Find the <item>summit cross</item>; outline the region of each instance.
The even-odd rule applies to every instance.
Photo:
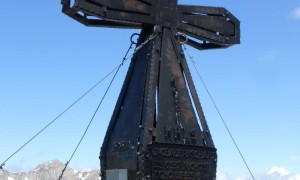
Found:
[[[200,50],[223,48],[240,43],[240,23],[231,13],[224,8],[199,6],[179,5],[176,0],[62,0],[63,13],[87,26],[98,27],[121,28],[142,29],[137,44],[140,49],[134,54],[105,136],[100,154],[101,174],[102,179],[111,180],[121,176],[125,179],[151,180],[212,180],[216,178],[217,156],[216,150],[187,64],[181,44],[185,43]]]

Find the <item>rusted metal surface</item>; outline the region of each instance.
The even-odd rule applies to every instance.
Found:
[[[154,35],[150,42],[143,46],[133,57],[106,134],[100,154],[102,178],[106,179],[105,170],[112,169],[128,169],[129,179],[155,179],[210,180],[215,179],[217,158],[216,150],[187,64],[180,43],[184,42],[198,49],[226,48],[239,42],[239,21],[224,8],[178,5],[176,0],[75,0],[74,4],[70,4],[70,0],[62,0],[63,12],[80,22],[88,26],[123,28],[142,28],[137,47]]]
[[[117,28],[142,28],[146,26],[152,26],[157,25],[174,29],[174,31],[183,33],[188,35],[187,44],[191,45],[196,48],[201,49],[222,48],[239,43],[240,39],[239,21],[228,11],[224,8],[199,6],[177,5],[177,0],[95,0],[75,0],[75,4],[71,4],[70,0],[62,0],[63,8],[64,13],[78,21],[88,26],[108,27]],[[196,39],[200,41],[195,41]]]

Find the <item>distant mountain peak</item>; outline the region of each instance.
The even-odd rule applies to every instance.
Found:
[[[51,161],[47,161],[37,166],[34,170],[37,170],[42,168],[43,169],[48,169],[59,168],[63,168],[65,165],[61,162],[58,160],[53,160]]]

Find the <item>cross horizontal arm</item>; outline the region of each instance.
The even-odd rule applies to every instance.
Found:
[[[155,26],[156,25],[172,28],[173,31],[182,33],[186,35],[185,37],[187,44],[199,49],[225,48],[235,44],[240,43],[240,21],[224,8],[199,6],[177,5],[176,0],[171,1],[153,0],[75,0],[74,4],[71,5],[71,0],[62,0],[63,8],[63,12],[74,19],[88,26],[120,28],[141,28],[145,25]]]
[[[90,19],[83,15],[79,13],[78,12],[71,9],[67,9],[69,10],[65,10],[64,13],[66,14],[77,21],[87,26],[94,27],[103,27],[120,28],[127,28],[138,29],[140,28],[140,24],[136,23],[117,22],[115,22],[99,19]]]
[[[116,28],[141,28],[143,24],[147,23],[152,24],[154,21],[151,15],[151,10],[149,1],[142,1],[130,0],[125,3],[122,1],[117,1],[95,0],[76,0],[72,6],[70,3],[71,0],[62,0],[63,8],[63,12],[74,19],[88,26],[94,26]]]
[[[201,44],[199,42],[199,49],[206,49],[223,47],[227,47],[231,45],[238,44],[240,43],[240,28],[239,30],[240,22],[233,15],[224,8],[212,7],[196,6],[192,6],[178,5],[178,20],[179,22],[177,30],[195,39],[203,41],[205,43]],[[197,46],[197,42],[191,39],[188,40],[194,47]],[[215,44],[212,46],[207,44],[211,44]]]

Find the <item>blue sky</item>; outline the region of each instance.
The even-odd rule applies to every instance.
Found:
[[[196,64],[207,84],[216,102],[254,174],[260,179],[300,179],[300,131],[300,61],[300,36],[298,32],[300,28],[300,0],[285,1],[275,0],[271,2],[254,0],[250,1],[216,0],[181,0],[180,3],[225,7],[241,20],[241,44],[224,50],[199,51],[189,47],[189,51],[196,60]],[[44,1],[3,1],[0,19],[0,130],[1,143],[0,163],[41,128],[55,117],[76,99],[118,64],[122,59],[129,45],[129,37],[137,30],[129,30],[98,28],[88,28],[62,14],[59,1],[46,0]],[[37,164],[49,160],[56,159],[66,162],[76,145],[104,92],[109,80],[107,80],[28,146],[7,162],[5,168],[13,171],[33,169]],[[218,151],[219,158],[218,163],[219,179],[247,179],[247,170],[233,145],[194,70],[191,68],[201,102]],[[129,63],[123,67],[81,146],[71,163],[72,168],[91,169],[99,168],[98,156],[104,134]]]

